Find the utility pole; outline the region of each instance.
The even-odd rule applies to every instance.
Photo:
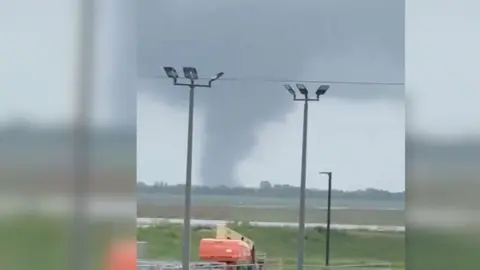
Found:
[[[191,204],[192,174],[192,161],[193,139],[194,102],[194,91],[196,87],[208,88],[212,88],[212,83],[220,78],[224,74],[222,71],[208,81],[208,84],[196,84],[195,82],[198,78],[197,70],[193,67],[184,67],[183,70],[185,78],[189,79],[189,83],[179,83],[178,80],[179,77],[177,71],[172,67],[164,67],[167,76],[173,80],[173,84],[177,86],[185,86],[189,87],[189,103],[187,139],[187,150],[186,173],[184,212],[184,217],[182,237],[182,266],[183,270],[189,270],[190,266],[190,247],[191,243],[190,238]]]
[[[300,101],[304,103],[303,124],[302,146],[301,169],[300,192],[299,220],[298,243],[297,266],[297,270],[303,270],[304,253],[305,241],[305,208],[306,180],[306,174],[307,152],[307,145],[308,123],[308,103],[311,101],[319,101],[321,95],[324,95],[329,88],[329,85],[321,85],[315,93],[317,98],[308,98],[308,91],[305,85],[301,84],[296,84],[296,86],[303,98],[297,98],[296,94],[293,88],[290,85],[286,84],[284,86],[290,94],[292,94],[294,101]]]

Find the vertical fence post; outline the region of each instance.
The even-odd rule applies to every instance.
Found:
[[[138,241],[137,244],[137,259],[142,259],[140,260],[147,259],[148,247],[148,243],[143,241]]]

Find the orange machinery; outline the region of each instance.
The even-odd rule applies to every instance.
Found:
[[[237,232],[229,228],[225,225],[217,225],[216,238],[207,238],[201,239],[199,246],[199,259],[206,261],[212,261],[224,263],[232,266],[237,265],[246,267],[238,267],[240,268],[244,268],[248,270],[261,270],[265,259],[260,257],[255,250],[255,246],[254,242]]]
[[[249,246],[244,242],[240,240],[221,239],[211,238],[205,238],[201,240],[199,246],[199,257],[201,260],[208,261],[223,262],[229,264],[243,263],[247,264],[252,261],[251,254]]]

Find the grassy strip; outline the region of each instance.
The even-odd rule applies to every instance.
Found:
[[[72,235],[71,219],[52,219],[37,217],[23,217],[0,221],[0,260],[2,264],[2,269],[16,269],[61,270],[70,268],[68,264],[71,257]],[[331,258],[333,264],[356,264],[364,262],[381,261],[388,261],[394,264],[397,269],[403,269],[403,263],[405,259],[405,242],[403,233],[381,233],[361,231],[333,231],[331,237],[332,249]],[[259,250],[267,253],[268,258],[281,258],[285,266],[289,265],[294,266],[297,250],[297,229],[285,228],[261,228],[244,225],[231,225],[232,228],[244,234],[255,241]],[[168,224],[149,228],[137,228],[137,239],[149,242],[149,257],[158,259],[177,260],[181,259],[181,225]],[[109,238],[112,237],[112,223],[105,224],[91,224],[88,234],[89,253],[91,269],[100,269]],[[316,265],[322,265],[325,252],[325,232],[312,229],[307,232],[305,255],[305,264]],[[209,228],[197,228],[192,231],[192,259],[197,259],[197,247],[199,240],[203,237],[212,237],[213,233]],[[130,226],[125,227],[128,234],[133,232]]]

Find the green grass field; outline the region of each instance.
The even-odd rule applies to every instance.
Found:
[[[405,253],[405,233],[386,233],[359,231],[332,231],[331,238],[331,264],[358,264],[372,262],[391,262],[395,269],[404,269]],[[285,269],[295,266],[297,250],[297,230],[288,228],[262,228],[245,225],[231,225],[230,227],[255,241],[259,251],[266,252],[268,258],[281,258]],[[181,259],[181,225],[166,224],[155,227],[138,229],[137,238],[141,241],[147,241],[149,245],[148,255],[150,259],[177,260]],[[312,229],[307,232],[305,255],[305,264],[314,265],[323,265],[325,250],[325,232]],[[192,260],[197,260],[198,246],[199,240],[204,237],[213,237],[214,233],[212,229],[200,228],[192,231]]]
[[[192,215],[194,219],[234,220],[239,221],[258,221],[281,222],[297,222],[298,218],[298,210],[294,208],[271,208],[249,207],[240,207],[228,205],[192,205]],[[380,210],[332,210],[332,223],[337,224],[376,225],[401,226],[405,226],[405,217],[404,211]],[[169,205],[138,204],[137,209],[137,216],[142,217],[183,218],[183,205],[179,204]],[[325,223],[327,214],[325,210],[308,208],[306,212],[306,221],[312,223]]]
[[[72,218],[51,218],[31,215],[33,216],[25,216],[0,219],[0,269],[31,270],[60,270],[71,269],[70,265],[73,254],[75,244],[73,236]],[[112,226],[113,222],[105,223],[90,223],[85,238],[88,249],[87,260],[88,269],[99,270],[103,270],[105,255],[109,241],[113,237],[126,237],[133,238],[135,232],[130,225],[116,225],[115,230]]]
[[[43,270],[58,270],[69,269],[69,261],[72,257],[71,248],[76,244],[72,242],[72,221],[35,217],[22,217],[13,219],[0,220],[0,261],[3,269],[28,270],[34,269]],[[405,247],[404,233],[380,233],[361,231],[333,231],[331,237],[331,259],[333,264],[356,264],[364,262],[388,261],[392,263],[396,269],[404,269]],[[288,228],[264,228],[234,225],[230,227],[256,241],[259,251],[267,253],[268,258],[282,258],[284,269],[288,270],[295,265],[297,245],[297,230]],[[137,228],[137,239],[149,242],[149,258],[172,260],[179,260],[181,256],[181,225],[168,224],[149,228]],[[112,231],[112,223],[96,223],[90,225],[88,234],[84,237],[88,240],[90,269],[101,269],[102,261],[109,239],[123,234],[133,236],[134,232],[129,224],[124,227],[125,232],[119,232],[118,227]],[[324,231],[313,230],[308,230],[306,243],[305,264],[318,265],[323,265],[325,237]],[[192,259],[196,259],[198,242],[203,237],[213,237],[213,230],[205,229],[192,229]]]
[[[404,269],[405,257],[408,257],[408,269],[434,270],[443,269],[477,269],[478,253],[480,253],[478,231],[476,227],[473,231],[453,230],[437,231],[429,228],[417,229],[410,227],[408,234],[408,245],[405,246],[405,235],[401,233],[380,233],[356,231],[335,231],[332,235],[332,263],[346,263],[354,261],[391,261],[396,269]],[[71,220],[31,216],[27,217],[5,218],[0,219],[0,255],[1,269],[28,270],[61,270],[70,269],[68,262],[71,258],[72,238]],[[296,254],[296,229],[239,227],[231,226],[256,241],[260,251],[267,252],[268,257],[282,257],[284,264],[294,265]],[[138,239],[150,242],[149,257],[173,260],[179,260],[181,252],[181,228],[176,224],[151,228],[140,228],[136,230]],[[87,235],[91,269],[102,269],[100,267],[108,239],[114,235],[118,236],[118,227],[112,231],[113,222],[103,224],[92,224]],[[306,243],[306,264],[323,264],[325,234],[310,229]],[[195,260],[196,246],[200,238],[212,236],[212,232],[205,230],[194,230],[192,234],[192,255]],[[131,224],[122,226],[126,231],[121,233],[132,237],[135,233]]]

